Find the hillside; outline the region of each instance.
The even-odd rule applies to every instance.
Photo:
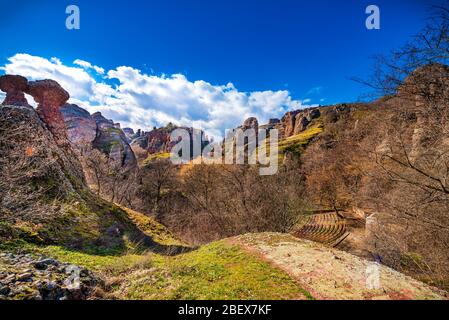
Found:
[[[339,292],[347,289],[346,280],[336,283],[327,281],[317,282],[305,274],[313,270],[319,270],[331,255],[340,255],[346,258],[340,264],[339,277],[346,279],[349,270],[359,267],[361,274],[366,263],[355,257],[317,245],[313,245],[276,234],[261,234],[228,239],[212,243],[199,248],[189,248],[153,219],[134,211],[110,204],[92,194],[86,186],[79,170],[80,166],[73,156],[69,161],[67,156],[72,150],[54,143],[53,137],[33,109],[25,106],[2,106],[0,110],[3,141],[14,141],[13,145],[2,144],[2,160],[5,166],[15,165],[14,170],[2,172],[2,214],[0,254],[0,297],[10,299],[76,299],[99,298],[140,299],[272,299],[371,298],[377,296],[382,298],[432,299],[444,297],[439,293],[418,282],[391,271],[386,271],[384,282],[388,284],[394,279],[394,291],[387,286],[387,294],[380,295],[378,290],[344,295]],[[74,266],[82,267],[81,290],[72,290],[67,287],[64,274]],[[302,257],[313,257],[304,268],[295,269]],[[11,188],[6,182],[15,182],[16,188]],[[282,262],[281,256],[293,257]],[[34,195],[30,199],[23,195]],[[15,176],[7,176],[10,171]]]
[[[443,288],[447,287],[447,252],[442,247],[447,237],[447,193],[444,168],[447,146],[445,104],[424,105],[409,91],[368,103],[336,105],[289,112],[280,120],[274,119],[261,128],[278,128],[281,134],[279,159],[282,166],[276,176],[260,177],[257,167],[188,165],[181,170],[160,159],[160,151],[169,152],[169,127],[141,135],[149,160],[139,169],[125,134],[117,125],[97,113],[92,116],[77,106],[65,105],[70,95],[53,80],[29,81],[21,76],[1,76],[0,87],[7,94],[0,113],[0,299],[380,299],[445,299],[447,294],[415,279]],[[102,164],[105,170],[94,193],[87,182],[85,169],[88,162],[93,170]],[[430,74],[445,85],[446,66],[434,65],[417,71],[415,79]],[[66,281],[74,269],[81,271],[80,288],[72,289]],[[98,148],[102,163],[87,157],[85,151],[90,148]],[[249,118],[241,128],[259,128],[257,119]],[[25,93],[30,94],[39,105],[34,110],[26,100]],[[121,146],[116,158],[110,151],[111,144]],[[124,203],[133,208],[144,207],[151,215],[127,208]],[[132,170],[120,170],[128,158]],[[414,276],[413,279],[384,265]],[[110,202],[106,200],[110,191],[114,192]],[[406,84],[415,83],[412,76]]]
[[[123,209],[98,197],[87,186],[79,155],[68,140],[65,126],[59,126],[63,120],[59,108],[65,103],[69,96],[57,83],[49,80],[28,83],[26,79],[18,76],[1,76],[2,89],[7,91],[7,100],[11,105],[0,105],[0,164],[2,169],[0,173],[0,238],[2,242],[21,240],[37,244],[56,244],[75,249],[88,251],[107,250],[120,252],[137,243],[158,250],[165,249],[139,229]],[[31,93],[39,103],[37,110],[32,109],[25,100],[17,99],[11,92],[23,97],[25,91]],[[51,94],[60,98],[48,99]],[[42,96],[48,97],[41,101]]]
[[[0,283],[9,278],[10,298],[31,299],[42,296],[51,297],[46,290],[49,282],[58,284],[58,280],[51,280],[57,272],[51,269],[44,274],[47,278],[41,278],[43,272],[30,270],[30,264],[35,265],[45,257],[50,257],[59,266],[80,266],[86,275],[83,279],[84,298],[95,299],[135,299],[139,300],[192,299],[294,300],[329,299],[345,300],[350,299],[379,299],[383,300],[396,299],[448,299],[447,293],[430,287],[384,266],[379,266],[380,278],[379,287],[368,289],[366,284],[370,276],[368,267],[373,264],[343,252],[281,234],[268,233],[247,235],[208,244],[189,253],[173,256],[166,256],[149,252],[130,251],[119,255],[113,255],[106,253],[85,253],[58,246],[40,246],[20,244],[20,254],[0,253]],[[19,248],[12,246],[8,247],[0,246],[0,252],[14,252]],[[29,275],[26,281],[22,280],[26,269]],[[68,297],[76,297],[73,290],[69,291]],[[39,281],[44,281],[45,287],[38,285]],[[176,240],[169,240],[169,234],[165,234],[169,243]],[[12,266],[11,256],[16,257]],[[62,283],[59,288],[65,288]]]

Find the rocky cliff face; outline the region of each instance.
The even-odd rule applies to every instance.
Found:
[[[318,107],[313,109],[300,110],[289,112],[282,118],[281,122],[281,126],[283,130],[284,134],[284,139],[298,134],[306,130],[308,126],[313,120],[318,118],[322,115]]]
[[[134,146],[138,146],[146,151],[151,154],[165,152],[170,152],[174,144],[171,141],[170,136],[173,131],[176,127],[170,126],[161,128],[152,130],[153,131],[142,133],[141,136],[135,139],[132,144]]]
[[[111,158],[121,162],[123,166],[136,166],[137,164],[136,158],[127,140],[125,133],[121,130],[119,125],[116,124],[111,120],[106,119],[101,113],[98,112],[91,115],[96,124],[97,128],[97,134],[92,144],[94,148],[98,149],[109,155]]]
[[[103,117],[100,112],[92,115],[87,111],[74,104],[66,104],[61,109],[67,131],[69,140],[80,150],[85,150],[93,147],[104,152],[113,159],[119,161],[123,166],[132,167],[136,166],[137,162],[133,152],[128,142],[129,139],[121,129],[119,124],[115,124],[114,122]]]
[[[132,128],[124,128],[123,131],[127,139],[128,143],[131,143],[132,141],[136,136],[136,134]]]
[[[202,143],[202,148],[209,144],[202,131],[191,128],[174,126],[173,124],[168,124],[166,127],[158,128],[148,132],[141,132],[140,130],[136,133],[135,138],[131,144],[132,149],[140,161],[145,160],[149,155],[170,153],[178,141],[171,141],[171,135],[174,130],[179,129],[187,130],[192,140],[194,136],[201,136],[203,140]],[[192,147],[193,143],[191,143]]]
[[[130,138],[120,129],[120,125],[106,119],[100,114],[91,115],[85,110],[76,105],[66,103],[70,97],[68,92],[63,89],[58,83],[52,80],[29,81],[24,77],[16,75],[6,75],[0,77],[0,90],[6,92],[6,98],[1,105],[18,106],[23,106],[32,109],[28,103],[24,93],[31,95],[38,104],[36,111],[39,117],[48,128],[53,135],[57,144],[61,146],[69,144],[69,141],[80,150],[92,147],[98,148],[126,166],[134,166],[137,164],[136,159],[128,141]]]
[[[72,104],[65,104],[61,109],[61,110],[66,126],[69,140],[77,147],[81,149],[91,147],[93,142],[97,135],[97,125],[94,119],[89,112],[83,109],[76,105]]]
[[[106,248],[125,248],[124,236],[136,242],[142,242],[152,246],[153,241],[140,231],[123,211],[93,194],[87,185],[78,154],[73,148],[74,144],[69,142],[63,118],[59,111],[67,96],[65,91],[53,81],[23,82],[24,78],[1,76],[0,81],[2,90],[6,90],[7,95],[6,100],[0,106],[0,243],[18,240],[41,244],[56,244],[78,249],[86,247],[99,246]],[[39,110],[32,109],[23,99],[24,89],[39,102]],[[71,121],[90,118],[79,108],[73,108],[76,112],[71,113]],[[102,124],[101,128],[106,132],[111,127],[117,130],[113,125]],[[84,134],[78,137],[89,141],[92,137],[91,132],[90,136]],[[15,85],[18,78],[22,86]]]
[[[247,119],[246,119],[243,124],[241,128],[245,131],[248,130],[252,129],[255,130],[256,134],[258,133],[259,125],[257,118],[251,117]]]
[[[79,194],[83,194],[88,191],[81,165],[75,153],[70,147],[69,143],[61,145],[33,108],[18,106],[2,105],[0,109],[0,170],[0,231],[0,240],[4,235],[8,238],[19,236],[25,236],[31,241],[56,241],[56,238],[61,239],[57,231],[64,223],[66,217],[61,204],[70,201],[80,201]],[[20,223],[34,232],[24,232],[21,228]],[[51,226],[57,226],[54,233],[49,232]]]

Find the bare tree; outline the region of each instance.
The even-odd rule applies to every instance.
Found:
[[[449,256],[447,249],[449,242],[449,72],[449,14],[447,7],[438,7],[435,11],[426,28],[404,47],[393,52],[390,56],[378,58],[373,78],[364,82],[379,93],[390,97],[377,103],[384,108],[376,122],[377,136],[380,141],[366,145],[364,149],[377,166],[370,173],[371,181],[379,186],[371,199],[382,213],[374,233],[376,249],[385,258],[385,262],[404,271],[428,277],[431,281],[444,287],[449,269]]]
[[[177,175],[176,168],[169,160],[157,160],[146,165],[141,169],[140,176],[140,186],[137,192],[139,196],[142,200],[145,206],[149,206],[156,217],[159,218],[163,212],[161,206],[162,203],[170,192],[178,187],[177,184],[178,182],[176,176]]]
[[[132,208],[135,206],[136,191],[137,187],[139,171],[138,168],[134,167],[124,166],[121,161],[117,161],[96,149],[87,149],[89,150],[84,150],[82,158],[87,180],[91,188],[96,191],[97,195],[101,196],[110,201],[120,204],[126,205]]]

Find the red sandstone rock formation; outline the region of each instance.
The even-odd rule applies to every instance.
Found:
[[[67,133],[65,123],[62,115],[60,109],[67,101],[70,97],[67,91],[64,90],[56,81],[50,80],[37,81],[29,82],[27,92],[29,94],[33,97],[38,104],[37,112],[41,118],[46,124],[57,140],[62,140],[67,139]]]
[[[242,128],[243,130],[254,129],[257,135],[259,127],[258,121],[256,118],[252,117],[247,119],[246,119],[243,124]]]
[[[25,106],[29,106],[28,102],[25,97],[24,93],[28,87],[28,83],[27,79],[21,76],[15,75],[5,75],[0,77],[0,90],[6,92],[6,97],[2,104],[3,105]]]
[[[315,109],[300,110],[289,112],[284,116],[281,123],[284,130],[284,138],[287,138],[291,136],[296,135],[306,130],[313,119],[319,118],[322,115],[319,109],[315,108]]]
[[[293,112],[289,112],[283,117],[282,121],[284,129],[284,133],[285,137],[289,137],[293,135],[294,134],[296,117],[298,115],[299,111],[291,111]]]

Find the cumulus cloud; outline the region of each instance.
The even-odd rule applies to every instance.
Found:
[[[75,60],[72,65],[65,65],[57,58],[48,59],[27,54],[16,54],[8,59],[8,63],[0,69],[9,74],[19,74],[31,79],[55,79],[71,94],[71,103],[75,103],[91,112],[101,111],[106,117],[127,126],[147,130],[155,126],[164,126],[169,122],[179,125],[204,129],[209,136],[222,137],[227,129],[238,127],[246,118],[253,116],[258,118],[260,123],[264,123],[270,118],[282,116],[287,111],[305,107],[301,101],[292,99],[288,91],[267,91],[241,92],[231,83],[223,85],[214,85],[204,80],[190,81],[183,74],[163,75],[148,75],[133,67],[121,66],[107,72],[102,68],[80,59]],[[91,75],[90,70],[96,71]]]
[[[1,68],[6,74],[16,74],[24,76],[31,80],[48,79],[52,79],[56,81],[69,92],[73,96],[82,99],[89,99],[93,94],[93,86],[95,85],[95,81],[86,71],[81,68],[70,67],[62,64],[60,60],[56,58],[52,58],[49,60],[41,57],[33,56],[26,54],[17,54],[8,59],[8,63]]]
[[[73,64],[78,65],[86,69],[91,69],[95,70],[98,74],[104,74],[105,72],[106,71],[102,68],[95,65],[93,65],[89,62],[83,60],[77,59],[73,62]]]

